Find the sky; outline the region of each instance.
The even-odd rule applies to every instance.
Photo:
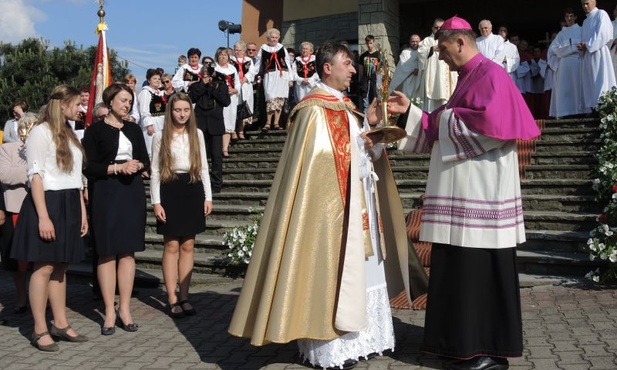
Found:
[[[197,47],[202,51],[202,57],[208,55],[213,56],[217,46],[227,46],[227,38],[225,33],[219,30],[218,23],[222,19],[239,25],[241,19],[242,0],[195,0],[191,2],[163,0],[105,0],[104,9],[106,13],[105,20],[108,26],[106,34],[109,48],[115,50],[120,58],[129,60],[129,68],[141,84],[145,77],[147,68],[162,67],[168,73],[173,73],[179,55],[185,54],[190,47]],[[64,41],[73,41],[78,47],[97,46],[98,38],[94,31],[99,21],[97,14],[99,8],[97,0],[0,0],[0,42],[16,44],[29,37],[42,38],[49,41],[50,46],[64,47]],[[239,40],[239,34],[229,34],[229,45]]]

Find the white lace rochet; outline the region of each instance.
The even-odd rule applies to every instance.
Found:
[[[324,368],[340,366],[348,359],[358,360],[366,357],[373,352],[381,355],[383,351],[394,348],[395,342],[391,311],[386,286],[367,291],[367,328],[359,332],[351,332],[333,340],[328,341],[320,340],[298,340],[300,355],[314,366],[319,366]]]

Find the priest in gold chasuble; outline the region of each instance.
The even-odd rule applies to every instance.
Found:
[[[379,144],[367,151],[362,133],[371,128],[351,102],[342,92],[346,90],[355,71],[350,50],[343,44],[326,42],[319,50],[316,62],[321,81],[292,111],[288,127],[288,136],[277,169],[244,283],[229,329],[232,335],[249,338],[255,346],[297,340],[302,357],[313,365],[323,367],[352,367],[358,360],[394,347],[394,334],[388,298],[406,289],[410,298],[426,292],[427,279],[414,251],[409,247],[401,202],[383,145]]]

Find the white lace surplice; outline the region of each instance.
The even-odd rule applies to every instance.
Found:
[[[378,223],[374,193],[374,181],[378,180],[371,170],[370,158],[363,148],[363,142],[360,138],[357,142],[361,152],[360,165],[360,174],[362,178],[371,234],[371,243],[374,254],[365,260],[366,280],[366,299],[367,325],[365,329],[358,332],[350,332],[333,340],[298,340],[299,351],[302,357],[314,366],[329,367],[341,366],[346,360],[365,358],[372,353],[381,353],[386,350],[394,348],[395,342],[392,318],[385,277],[383,260],[381,252]],[[351,138],[357,138],[360,132],[356,125],[350,124]],[[354,117],[350,117],[350,123],[355,121]]]

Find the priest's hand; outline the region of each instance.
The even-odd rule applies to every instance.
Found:
[[[360,136],[364,142],[365,151],[370,152],[373,147],[383,138],[383,134],[379,133],[373,133],[369,134],[368,132],[364,132],[360,134]]]
[[[391,114],[405,114],[409,108],[411,104],[411,102],[404,93],[394,90],[388,99],[387,105],[388,113]]]
[[[370,126],[375,126],[379,124],[383,117],[382,112],[381,105],[377,104],[377,100],[375,97],[367,109],[365,115],[368,122]]]

